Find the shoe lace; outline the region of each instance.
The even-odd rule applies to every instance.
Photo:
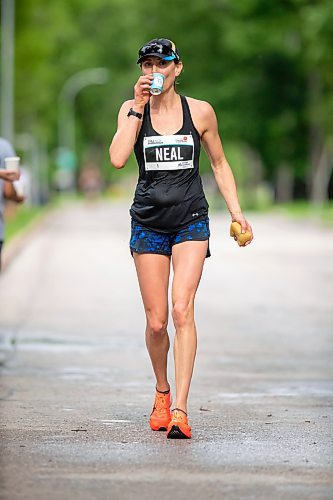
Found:
[[[166,411],[166,407],[167,405],[166,400],[166,396],[163,394],[157,394],[155,398],[154,408],[158,414],[164,414]]]

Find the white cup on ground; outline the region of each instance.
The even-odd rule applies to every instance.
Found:
[[[20,162],[20,157],[16,156],[14,157],[6,157],[4,160],[5,164],[5,168],[8,170],[17,171],[19,170]]]

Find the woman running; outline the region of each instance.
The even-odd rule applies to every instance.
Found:
[[[241,210],[233,174],[224,154],[213,108],[206,102],[178,94],[174,85],[183,68],[179,53],[173,42],[167,39],[159,38],[150,41],[140,49],[138,60],[142,73],[134,87],[134,98],[123,103],[118,115],[118,128],[109,149],[111,162],[118,169],[124,167],[133,149],[139,166],[139,178],[130,212],[131,220],[130,250],[133,256],[146,315],[146,343],[156,380],[155,399],[149,422],[152,430],[167,430],[167,438],[191,438],[191,429],[188,423],[187,403],[197,346],[197,336],[194,318],[194,300],[201,276],[205,259],[210,256],[208,207],[199,173],[199,159],[201,143],[210,160],[218,187],[225,200],[233,221],[239,222],[243,232],[252,231]],[[167,373],[167,359],[170,343],[167,330],[168,318],[168,290],[171,261],[174,274],[172,284],[172,317],[175,329],[174,352],[176,392],[175,405],[171,411],[171,396]],[[164,76],[163,89],[159,95],[151,95],[150,90],[153,80],[153,73],[160,73]]]

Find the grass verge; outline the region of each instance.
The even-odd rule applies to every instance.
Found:
[[[276,204],[270,209],[274,212],[282,213],[282,214],[296,218],[317,221],[323,224],[326,224],[333,227],[333,202],[331,201],[326,203],[322,205],[317,206],[305,201],[294,201],[294,202],[282,204]]]
[[[40,206],[18,205],[10,203],[7,204],[5,212],[5,237],[6,245],[17,235],[27,230],[35,222],[51,210],[57,205],[57,201],[52,201],[44,205]]]

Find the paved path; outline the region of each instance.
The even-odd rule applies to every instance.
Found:
[[[252,216],[256,240],[248,249],[240,249],[229,236],[227,215],[211,215],[213,257],[207,260],[197,299],[198,352],[189,405],[193,439],[189,441],[168,441],[163,433],[152,433],[147,426],[153,395],[154,383],[143,336],[144,316],[132,260],[128,251],[128,210],[126,204],[71,205],[53,214],[33,236],[0,279],[0,333],[7,360],[1,367],[1,499],[52,500],[156,499],[326,499],[332,498],[332,439],[333,233],[309,224],[305,225],[276,216]],[[170,380],[174,387],[172,360],[170,355]]]

